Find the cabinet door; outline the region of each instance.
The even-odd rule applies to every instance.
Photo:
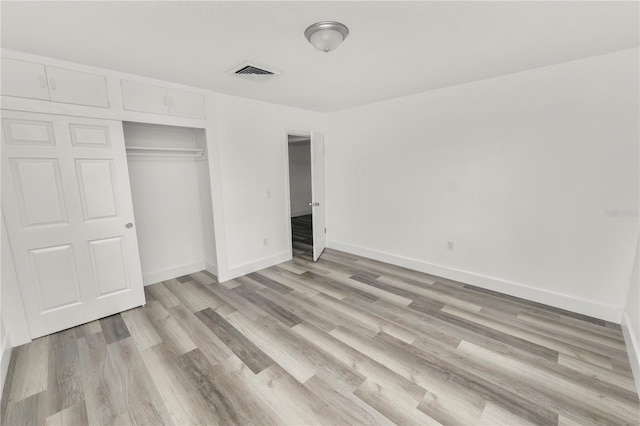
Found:
[[[38,99],[49,100],[49,95],[44,64],[35,63],[6,58],[2,58],[1,63],[2,68],[1,91],[1,95]]]
[[[171,115],[190,118],[201,119],[205,119],[205,115],[204,96],[201,94],[171,89],[169,89],[170,109]]]
[[[47,66],[46,71],[49,82],[49,87],[50,97],[52,101],[98,107],[109,107],[106,83],[106,80],[104,76],[49,66]]]
[[[129,111],[134,111],[170,115],[167,89],[159,86],[123,80],[122,85],[124,104],[124,108]]]
[[[133,222],[133,212],[122,125],[116,121],[8,111],[2,111],[2,209],[6,222],[9,240],[32,339],[142,305],[145,301],[136,232]]]

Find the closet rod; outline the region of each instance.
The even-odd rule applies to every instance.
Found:
[[[128,156],[166,156],[191,157],[195,158],[203,156],[204,149],[200,148],[185,148],[163,147],[153,147],[131,146],[127,146],[126,151]]]

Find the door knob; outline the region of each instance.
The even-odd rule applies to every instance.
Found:
[[[320,203],[318,202],[312,202],[308,204],[310,205],[309,206],[315,207],[320,206]]]
[[[125,225],[125,226],[127,229],[131,229],[133,227],[133,223],[130,222]]]

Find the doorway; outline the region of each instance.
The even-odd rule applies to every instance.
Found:
[[[292,256],[301,256],[317,262],[326,245],[326,234],[324,197],[324,135],[317,133],[287,132],[287,156],[288,174],[290,235],[292,247]]]
[[[313,213],[311,155],[311,141],[310,136],[288,134],[287,136],[288,142],[290,210],[292,255],[306,257],[313,257],[313,222],[312,217]]]

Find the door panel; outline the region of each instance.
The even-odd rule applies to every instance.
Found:
[[[12,158],[11,163],[12,178],[20,212],[23,227],[63,223],[67,223],[67,215],[62,186],[59,163],[57,159]]]
[[[117,292],[128,289],[130,285],[127,271],[126,258],[124,247],[124,236],[118,236],[112,238],[90,241],[89,248],[93,275],[97,286],[97,294],[98,298],[104,297]]]
[[[324,134],[312,133],[311,140],[311,157],[312,179],[312,197],[313,201],[312,214],[313,238],[313,256],[316,262],[324,250],[326,245],[325,197],[324,162]]]
[[[12,59],[2,57],[2,68],[1,91],[2,95],[21,97],[27,98],[49,100],[49,93],[44,65],[40,64]]]
[[[116,186],[112,160],[106,159],[76,159],[76,167],[81,201],[83,210],[83,214],[85,221],[103,218],[113,217],[119,215],[115,191]]]
[[[105,76],[55,67],[47,66],[46,71],[49,82],[50,100],[58,102],[107,108],[109,105]]]
[[[30,250],[31,264],[36,289],[40,302],[40,313],[45,313],[49,311],[62,308],[81,303],[78,280],[74,258],[73,247],[69,244],[59,246]]]
[[[88,147],[107,148],[111,147],[109,127],[105,126],[72,124],[69,125],[71,137],[71,142],[74,147]]]
[[[6,143],[16,145],[51,146],[55,146],[55,140],[53,126],[51,122],[26,120],[10,120],[8,119],[3,121],[3,125],[5,133]]]
[[[55,332],[144,304],[141,269],[135,228],[124,226],[134,221],[122,127],[122,122],[19,112],[2,111],[2,122],[21,120],[52,123],[56,146],[26,146],[8,143],[5,131],[2,136],[2,208],[32,338]],[[89,130],[89,134],[78,132],[73,136],[74,129]]]

